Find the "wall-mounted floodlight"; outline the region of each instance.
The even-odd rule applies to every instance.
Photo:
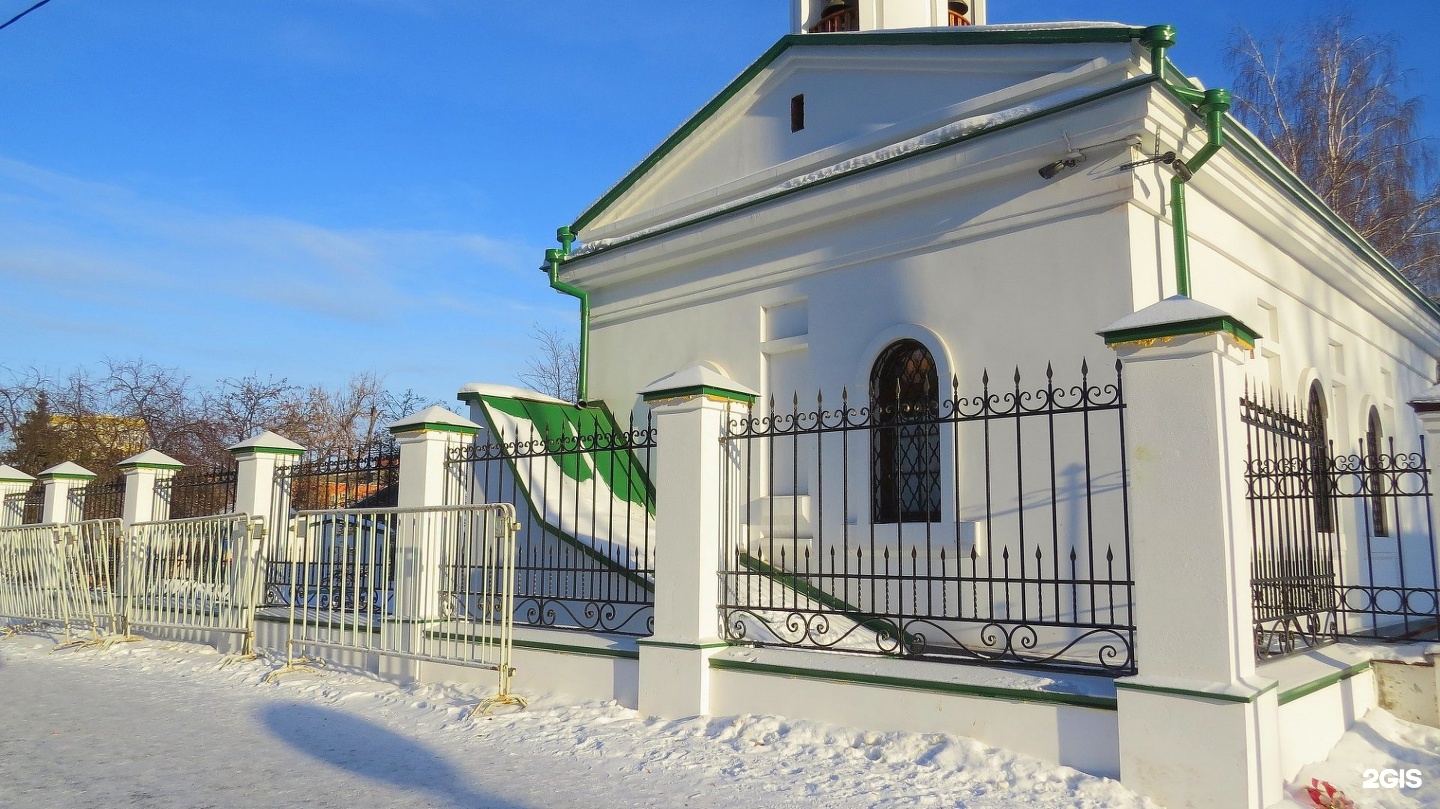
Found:
[[[1082,152],[1072,151],[1063,158],[1040,168],[1038,172],[1041,179],[1050,180],[1067,168],[1073,168],[1079,163],[1084,161],[1086,157]]]
[[[1145,159],[1122,164],[1119,168],[1123,170],[1136,168],[1140,166],[1158,163],[1170,166],[1181,183],[1187,182],[1193,177],[1193,173],[1184,161],[1180,159],[1174,151],[1168,151],[1164,153]]]

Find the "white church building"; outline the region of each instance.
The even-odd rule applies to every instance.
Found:
[[[552,287],[581,299],[581,403],[658,425],[661,454],[683,408],[718,408],[725,466],[686,486],[723,488],[721,503],[694,523],[718,522],[719,590],[701,580],[696,623],[681,628],[660,614],[697,594],[671,591],[656,574],[654,637],[641,640],[640,701],[661,678],[704,697],[651,702],[654,713],[749,710],[910,727],[914,705],[857,712],[834,704],[886,700],[883,676],[961,680],[933,669],[946,661],[1104,676],[1098,691],[1074,690],[1072,707],[1109,699],[1111,714],[1041,720],[968,701],[944,727],[1114,776],[1167,805],[1267,806],[1303,764],[1321,758],[1348,724],[1378,702],[1372,638],[1436,640],[1435,544],[1423,439],[1434,420],[1440,310],[1229,115],[1230,95],[1186,77],[1169,60],[1175,29],[1094,22],[987,26],[984,0],[793,0],[793,28],[566,227],[545,260]],[[833,661],[804,698],[792,682],[818,648],[922,659],[883,670]],[[663,568],[677,505],[665,461],[649,471],[659,495],[656,563]]]

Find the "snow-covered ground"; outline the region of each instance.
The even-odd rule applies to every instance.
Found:
[[[0,807],[348,807],[903,807],[1154,807],[1117,784],[950,735],[871,732],[763,716],[655,720],[612,704],[585,703],[557,695],[534,695],[530,708],[487,718],[467,717],[484,691],[462,686],[396,685],[361,673],[330,671],[261,682],[273,664],[252,661],[220,669],[221,657],[208,647],[155,641],[50,654],[50,641],[24,635],[0,642]],[[1347,736],[1330,760],[1302,774],[1330,779],[1369,807],[1440,806],[1440,732],[1402,723],[1380,712]],[[1345,762],[1386,760],[1424,769],[1425,789],[1375,794],[1360,790],[1359,772]]]

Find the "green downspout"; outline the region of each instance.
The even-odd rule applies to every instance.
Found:
[[[1196,90],[1190,87],[1166,81],[1166,50],[1175,44],[1175,29],[1167,24],[1146,28],[1142,42],[1151,48],[1152,73],[1168,86],[1175,95],[1195,108],[1205,119],[1207,141],[1197,154],[1184,164],[1184,176],[1179,172],[1171,179],[1172,215],[1177,293],[1188,297],[1191,293],[1191,280],[1185,183],[1224,145],[1223,130],[1224,116],[1231,106],[1231,94],[1225,89]]]
[[[579,365],[576,386],[577,405],[584,405],[588,397],[588,372],[590,305],[588,292],[558,279],[559,269],[564,259],[570,255],[575,239],[573,231],[568,227],[559,227],[557,231],[557,239],[562,247],[558,249],[553,248],[545,250],[545,265],[540,269],[547,272],[551,288],[564,294],[571,295],[579,300],[580,306]]]

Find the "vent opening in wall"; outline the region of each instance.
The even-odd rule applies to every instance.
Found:
[[[805,99],[803,94],[797,94],[791,98],[791,132],[797,132],[803,130],[805,126]]]

